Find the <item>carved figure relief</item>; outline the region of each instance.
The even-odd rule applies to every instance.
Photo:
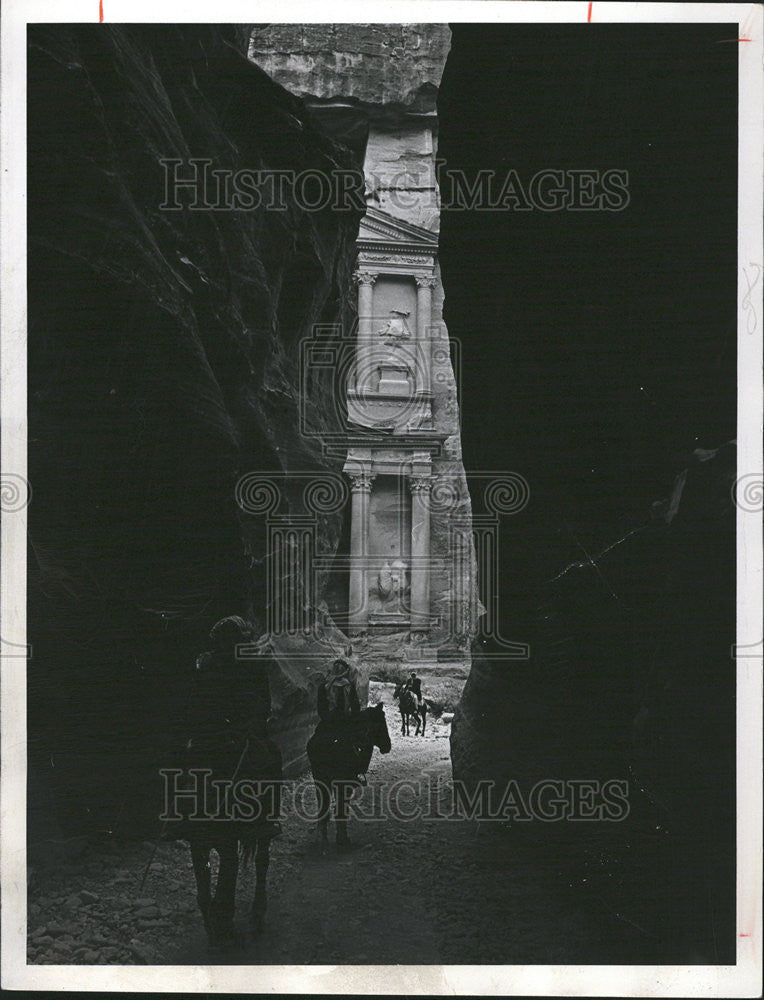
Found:
[[[378,574],[377,587],[377,593],[385,604],[385,611],[398,613],[403,610],[402,598],[409,589],[408,578],[408,568],[406,562],[400,559],[396,559],[391,562],[386,562]]]
[[[377,390],[380,394],[409,395],[413,386],[411,357],[405,346],[412,341],[412,334],[407,322],[408,311],[392,309],[387,324],[376,332],[387,350],[380,352],[378,367],[380,377]]]
[[[397,347],[400,343],[411,340],[412,336],[411,332],[406,321],[410,314],[408,311],[395,310],[390,310],[390,318],[384,327],[377,331],[378,334],[386,345],[392,347]]]

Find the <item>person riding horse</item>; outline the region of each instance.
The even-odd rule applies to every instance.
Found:
[[[409,678],[406,681],[404,685],[404,690],[408,690],[413,693],[417,700],[417,705],[418,709],[421,709],[423,700],[421,684],[421,679],[416,675],[415,671],[411,671]]]
[[[360,712],[360,705],[357,691],[358,671],[345,659],[337,658],[318,689],[318,714],[322,721],[329,721],[342,722],[349,714]]]
[[[320,721],[318,731],[325,733],[336,741],[346,742],[360,759],[359,751],[350,737],[348,724],[360,713],[361,709],[357,691],[358,671],[345,659],[337,657],[319,687],[317,697],[317,709]]]
[[[251,735],[255,739],[266,739],[266,726],[271,708],[271,698],[266,663],[263,658],[239,658],[236,651],[239,646],[246,650],[244,644],[252,639],[252,629],[240,616],[231,616],[217,622],[209,632],[213,648],[198,655],[187,707],[186,725],[190,733],[189,746],[207,743],[217,749],[221,744],[240,743]]]
[[[358,694],[358,671],[345,658],[337,658],[318,688],[317,705],[320,720],[306,748],[316,788],[319,810],[318,823],[322,841],[326,841],[331,803],[334,798],[337,847],[342,850],[349,847],[347,804],[353,786],[366,783],[366,774],[375,746],[383,753],[390,753],[391,745],[382,704],[361,710]]]
[[[237,615],[218,620],[209,633],[213,647],[197,656],[185,717],[186,744],[183,759],[185,773],[201,768],[212,772],[211,778],[231,783],[248,781],[260,789],[259,808],[253,818],[237,818],[227,791],[216,805],[220,816],[203,823],[185,817],[176,834],[189,841],[197,883],[198,901],[211,944],[231,938],[240,843],[246,855],[254,853],[257,882],[252,913],[253,927],[258,930],[265,912],[265,886],[270,840],[281,832],[279,821],[282,768],[281,753],[266,731],[272,703],[267,672],[271,663],[266,643],[253,644],[255,629]],[[214,899],[211,890],[209,852],[214,846],[221,860]]]
[[[428,703],[422,694],[421,681],[414,671],[404,680],[398,681],[393,696],[394,700],[398,700],[401,717],[401,735],[409,735],[409,726],[412,719],[416,722],[416,731],[414,735],[425,734]]]

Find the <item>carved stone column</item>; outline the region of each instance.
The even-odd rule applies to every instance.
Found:
[[[411,476],[408,481],[412,497],[411,524],[411,578],[410,591],[412,632],[428,632],[430,625],[430,492],[432,482],[430,476]]]
[[[354,279],[358,286],[358,335],[356,353],[356,388],[359,393],[369,387],[372,364],[373,346],[373,286],[378,276],[374,273],[363,271],[355,271]]]
[[[366,565],[368,553],[369,500],[373,475],[367,472],[348,474],[351,481],[351,527],[350,552],[349,615],[349,635],[358,635],[364,632],[368,623],[368,594]]]
[[[431,346],[430,339],[432,295],[432,289],[435,285],[435,277],[420,276],[416,278],[417,290],[417,333],[418,349],[417,354],[418,362],[417,389],[422,392],[429,392],[431,388]]]

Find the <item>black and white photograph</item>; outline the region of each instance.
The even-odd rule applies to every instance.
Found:
[[[762,6],[739,4],[486,3],[242,4],[31,3],[16,2],[3,11],[2,619],[3,985],[12,989],[317,993],[758,996],[761,976],[762,371]]]

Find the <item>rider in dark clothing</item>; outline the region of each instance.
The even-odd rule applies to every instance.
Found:
[[[317,708],[320,720],[319,727],[336,742],[341,741],[349,746],[360,767],[361,763],[361,751],[356,745],[351,732],[353,720],[359,716],[361,710],[357,689],[358,671],[345,660],[339,657],[333,663],[331,668],[319,686],[317,697]]]
[[[317,706],[319,717],[324,721],[344,722],[348,716],[360,712],[360,704],[357,691],[357,671],[345,660],[340,658],[335,660],[330,671],[323,680],[318,690],[318,702]]]
[[[222,743],[240,742],[251,735],[264,737],[271,704],[266,662],[261,657],[241,659],[237,657],[236,647],[247,642],[251,635],[245,622],[234,617],[220,621],[210,633],[214,646],[198,657],[188,704],[187,725],[194,746],[214,740],[218,746]]]
[[[272,659],[251,645],[253,630],[243,619],[233,616],[219,621],[210,632],[213,648],[198,657],[189,694],[185,722],[187,737],[184,763],[187,771],[194,767],[211,769],[215,778],[273,780],[276,794],[281,776],[281,757],[278,748],[267,736],[267,721],[272,707],[268,674]],[[271,804],[274,817],[278,815],[277,801]],[[277,824],[271,823],[272,833],[278,833]]]
[[[414,671],[411,671],[410,675],[405,684],[404,688],[412,691],[417,699],[417,705],[421,707],[422,699],[421,680]]]

